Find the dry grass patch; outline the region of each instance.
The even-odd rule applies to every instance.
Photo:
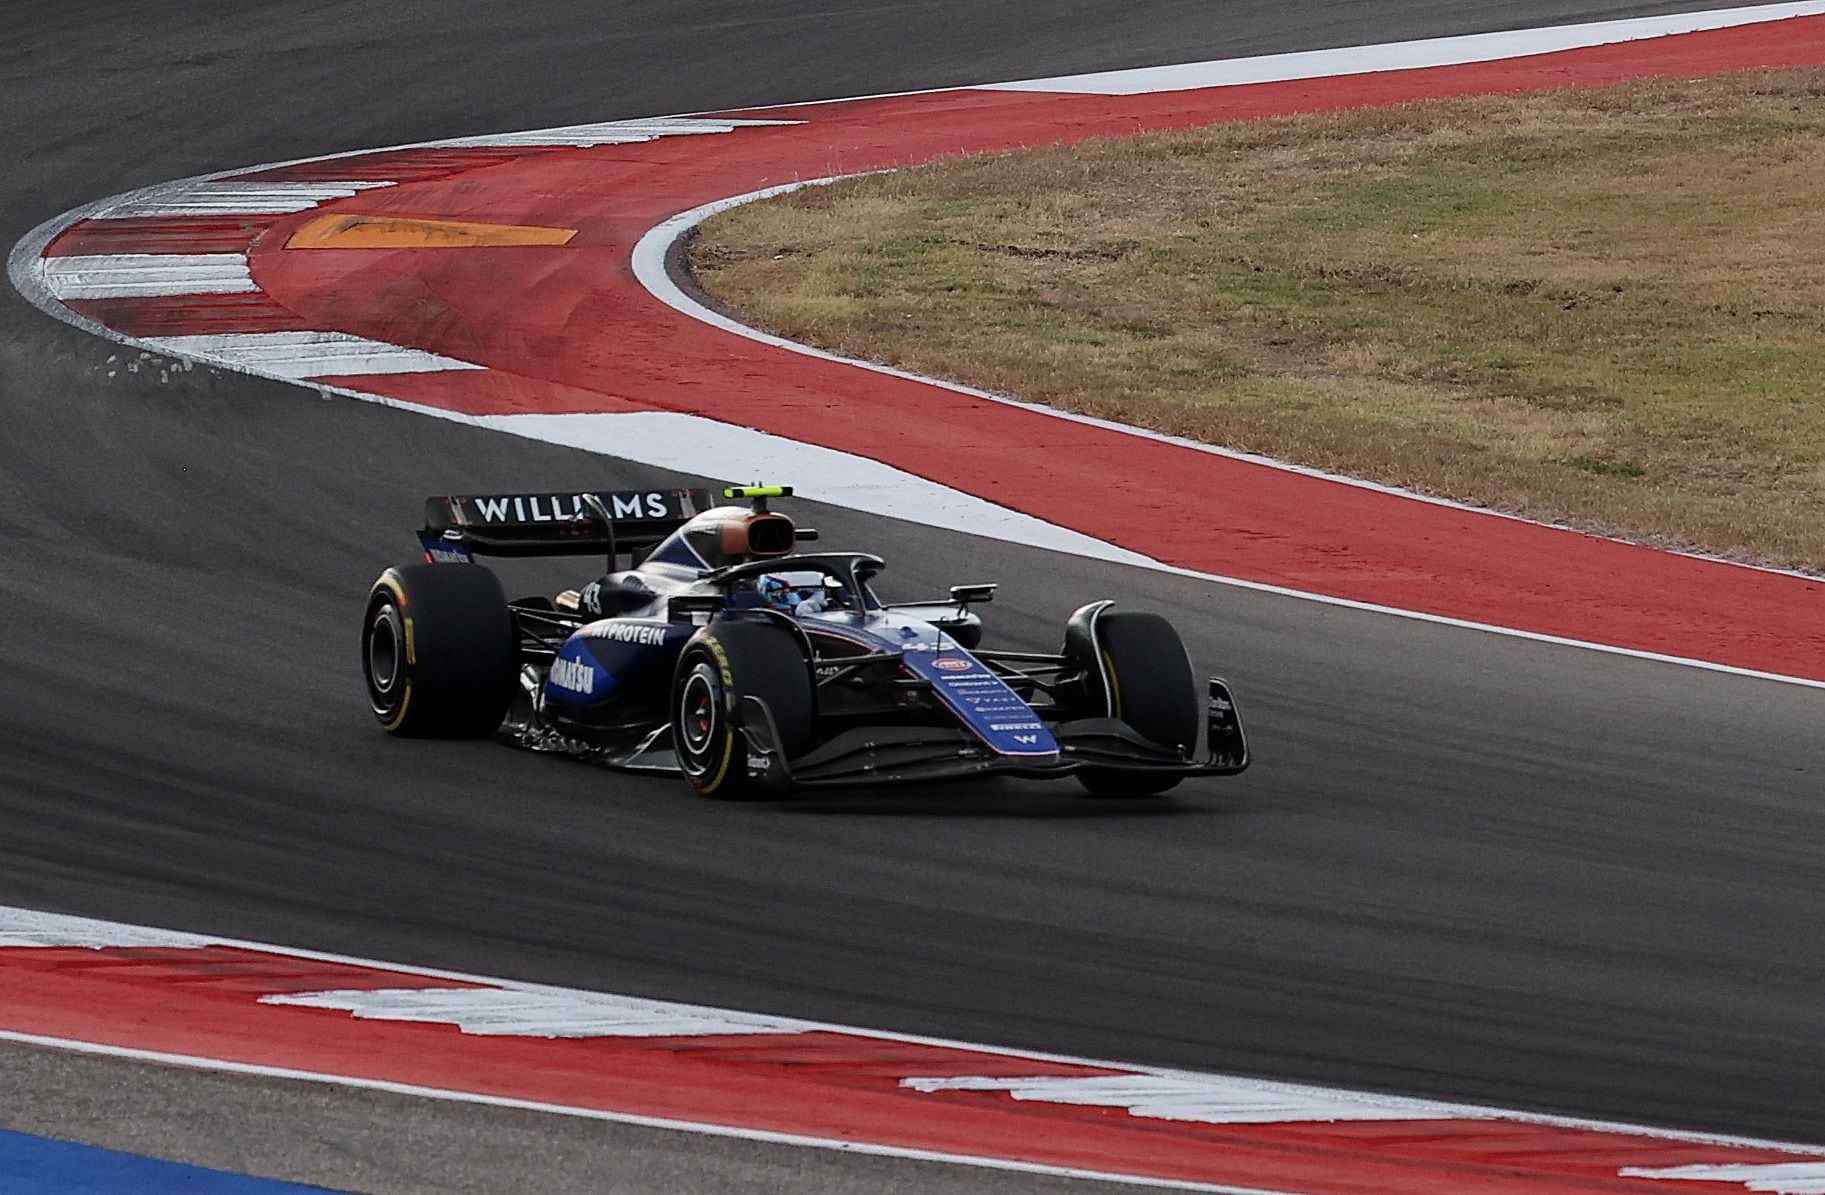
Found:
[[[1825,569],[1825,71],[1803,71],[1447,102],[1260,122],[944,163],[807,190],[712,219],[690,249],[692,266],[709,293],[767,330],[823,347],[1070,409],[1507,510],[1767,562]]]

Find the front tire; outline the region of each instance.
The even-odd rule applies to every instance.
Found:
[[[763,786],[748,770],[747,741],[736,721],[743,697],[754,696],[764,702],[773,717],[778,749],[787,760],[805,752],[812,743],[815,725],[815,694],[809,662],[797,636],[784,627],[764,622],[726,621],[707,626],[687,644],[678,661],[672,691],[671,714],[674,747],[683,773],[698,795],[730,800],[763,799],[777,794]]]
[[[1122,721],[1143,736],[1190,759],[1197,751],[1201,708],[1189,657],[1175,628],[1162,616],[1144,612],[1104,612],[1096,618],[1090,643],[1068,643],[1067,652],[1078,656],[1094,652],[1097,658],[1081,660],[1089,677],[1090,699],[1107,716]],[[1078,778],[1089,795],[1105,798],[1138,798],[1159,795],[1177,786],[1183,778],[1177,774],[1155,775],[1118,769],[1084,769]]]
[[[500,727],[517,683],[518,660],[512,616],[498,578],[488,568],[470,564],[419,564],[386,570],[371,590],[362,631],[362,657],[371,710],[387,733],[411,737],[483,737]]]

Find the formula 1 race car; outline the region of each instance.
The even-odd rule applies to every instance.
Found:
[[[799,553],[817,535],[767,506],[790,489],[754,486],[723,491],[746,505],[713,505],[708,490],[674,490],[431,498],[421,536],[425,562],[386,570],[371,591],[361,632],[362,656],[371,708],[388,733],[423,736],[500,736],[523,748],[581,756],[626,769],[679,772],[704,796],[769,797],[799,788],[1011,774],[1034,777],[1074,776],[1095,796],[1144,796],[1164,792],[1189,776],[1239,774],[1249,763],[1243,730],[1228,686],[1212,678],[1202,703],[1181,638],[1163,618],[1093,601],[1069,617],[1058,653],[983,650],[977,607],[993,599],[993,584],[958,585],[940,601],[887,605],[869,587],[885,562],[860,552]],[[580,592],[507,601],[497,576],[474,557],[606,555],[609,574]]]

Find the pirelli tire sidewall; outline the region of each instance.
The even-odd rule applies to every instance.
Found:
[[[797,634],[769,622],[731,620],[715,622],[698,632],[681,651],[674,675],[670,713],[674,745],[681,771],[698,794],[723,799],[762,799],[779,794],[758,784],[749,773],[747,743],[738,723],[743,697],[761,698],[771,712],[781,751],[788,760],[808,750],[814,739],[816,711],[815,690],[809,661]]]
[[[518,663],[514,626],[501,583],[491,570],[475,564],[416,564],[385,570],[370,592],[361,633],[362,666],[372,712],[388,733],[414,737],[481,737],[496,731],[505,715],[517,681]]]
[[[1100,697],[1105,712],[1157,744],[1177,749],[1186,760],[1197,755],[1202,709],[1190,659],[1177,630],[1164,617],[1148,612],[1110,611],[1106,607],[1095,612],[1092,641],[1096,659],[1083,661],[1092,677],[1102,678]],[[1142,797],[1160,794],[1180,783],[1178,775],[1151,776],[1118,770],[1086,769],[1078,775],[1089,794],[1101,797]],[[1083,645],[1068,642],[1067,653],[1083,654]]]

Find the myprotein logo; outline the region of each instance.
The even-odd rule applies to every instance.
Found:
[[[582,661],[565,658],[560,658],[554,661],[550,670],[550,682],[558,687],[586,695],[594,693],[596,678],[595,669]]]
[[[588,508],[580,494],[480,497],[470,500],[476,512],[484,523],[538,523],[578,521],[586,516]],[[665,492],[632,492],[597,495],[613,519],[664,519],[672,514]]]
[[[603,622],[586,627],[581,633],[589,638],[615,642],[645,645],[658,645],[666,642],[667,626],[622,622]]]

